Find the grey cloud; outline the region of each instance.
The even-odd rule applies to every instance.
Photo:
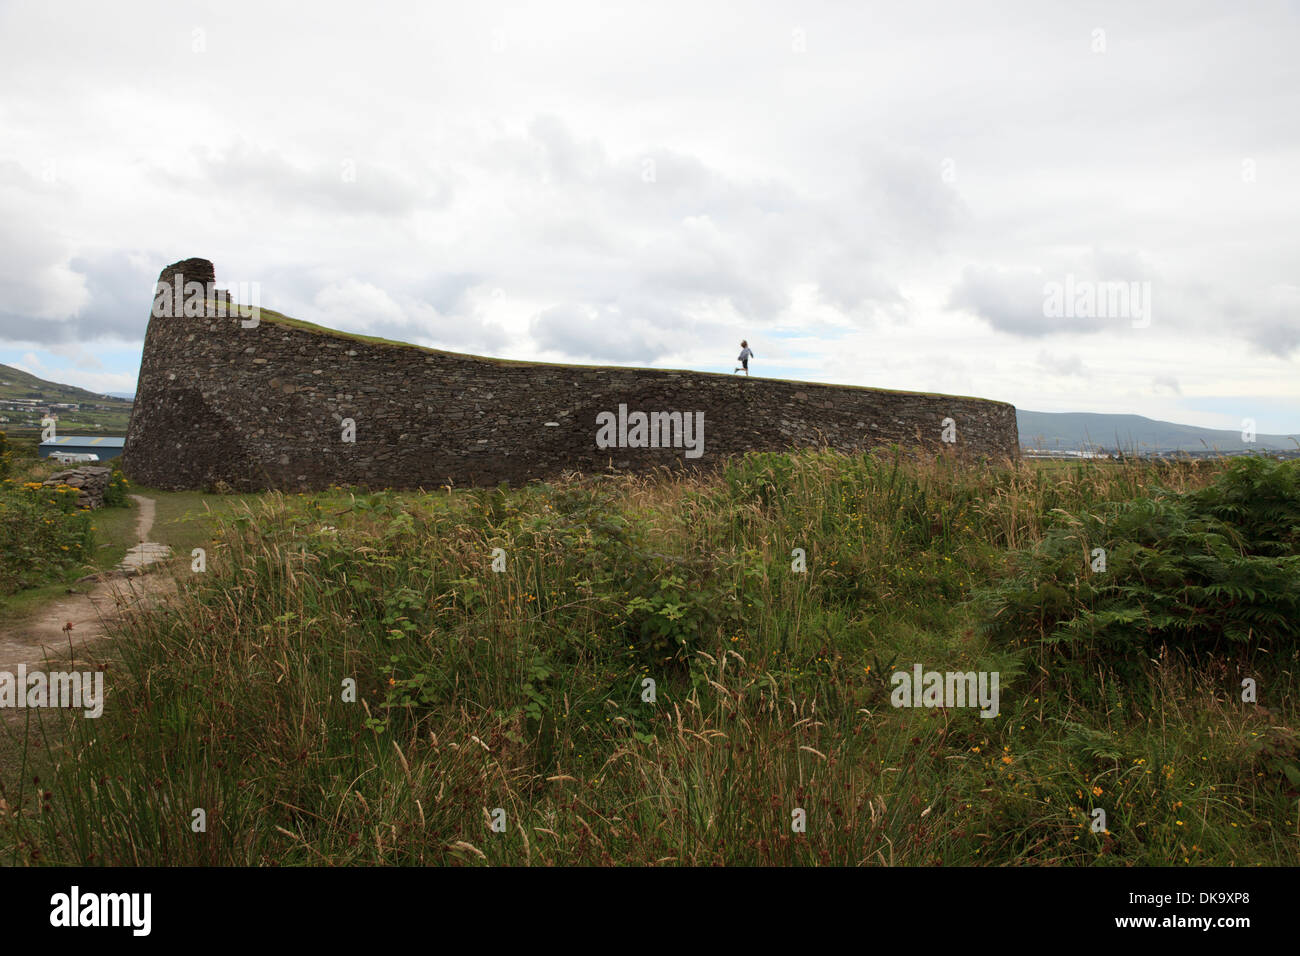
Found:
[[[1080,357],[1076,354],[1061,357],[1053,355],[1045,351],[1040,351],[1038,358],[1038,364],[1055,375],[1083,377],[1089,374]]]
[[[967,266],[949,295],[948,308],[968,311],[987,321],[996,330],[1027,338],[1064,334],[1112,332],[1133,327],[1135,322],[1150,321],[1152,310],[1165,311],[1160,288],[1148,278],[1154,274],[1141,264],[1140,256],[1126,255],[1093,256],[1073,266],[1048,270],[1007,269]],[[1090,289],[1092,308],[1084,307],[1089,314],[1074,314],[1082,289]],[[1113,300],[1105,290],[1122,286],[1124,297]]]
[[[856,195],[832,199],[802,195],[788,184],[769,179],[740,181],[679,150],[656,148],[610,160],[597,144],[579,144],[556,119],[532,126],[531,135],[543,135],[553,167],[575,184],[574,198],[537,229],[546,239],[602,255],[592,270],[614,263],[624,277],[621,286],[589,301],[595,306],[628,291],[679,310],[702,300],[726,304],[752,324],[768,324],[790,305],[793,286],[814,281],[824,301],[855,316],[872,306],[898,310],[905,304],[888,269],[887,232],[893,231],[931,238],[951,227],[958,205],[935,175],[935,185],[921,185],[919,171],[903,162],[863,166],[864,183]],[[923,203],[925,224],[914,231],[902,227],[902,220],[915,217],[915,203]],[[639,231],[649,235],[643,241],[629,239]]]
[[[920,174],[906,163],[884,163],[880,174],[869,163],[861,169],[865,184],[854,197],[831,199],[802,195],[789,184],[772,179],[740,180],[683,151],[658,146],[613,157],[598,141],[575,136],[564,121],[550,115],[535,118],[524,136],[509,142],[493,162],[506,165],[523,184],[537,183],[527,210],[519,213],[519,227],[539,243],[556,279],[581,272],[587,305],[599,309],[630,293],[678,311],[701,302],[726,305],[755,325],[770,323],[790,304],[790,292],[797,283],[815,281],[827,303],[851,313],[873,304],[897,309],[903,302],[895,281],[888,277],[885,233],[895,217],[911,217],[913,202],[923,202],[928,223],[918,232],[928,237],[949,227],[953,202],[941,183],[932,195],[919,182]],[[572,287],[554,291],[572,300]]]
[[[903,297],[881,264],[858,260],[843,254],[828,254],[816,271],[815,277],[822,300],[846,313],[852,314],[866,305],[875,305],[891,312],[903,304]]]
[[[82,281],[87,291],[86,305],[65,319],[34,320],[29,314],[0,310],[0,339],[27,342],[49,346],[107,340],[130,342],[142,339],[148,322],[156,271],[138,265],[137,258],[124,252],[113,252],[100,255],[74,258],[68,263],[71,273]]]
[[[1100,281],[1156,282],[1160,280],[1155,269],[1140,252],[1107,248],[1094,248],[1091,254],[1091,266],[1090,275]]]
[[[245,194],[312,209],[324,208],[355,215],[402,216],[421,206],[443,207],[450,198],[450,184],[431,170],[422,170],[421,185],[380,165],[368,162],[364,156],[339,156],[331,162],[319,161],[305,167],[290,161],[278,150],[237,142],[222,152],[195,152],[198,169],[197,182],[185,175],[159,172],[159,176],[184,189],[200,185],[229,194]]]
[[[507,349],[510,343],[509,335],[499,326],[478,319],[461,316],[440,316],[432,320],[412,318],[402,322],[377,322],[367,329],[366,334],[403,342],[422,344],[454,351],[500,353]]]
[[[68,254],[66,244],[41,222],[32,220],[22,227],[0,230],[0,298],[18,328],[36,323],[51,324],[38,317],[46,315],[65,316],[71,309],[71,304],[79,290],[69,288],[70,280],[77,281],[77,277],[69,274],[66,267]],[[17,221],[11,218],[7,224]]]
[[[74,271],[84,276],[89,295],[87,303],[72,320],[79,336],[91,339],[106,338],[127,341],[142,339],[149,319],[153,294],[158,272],[165,263],[159,262],[157,267],[143,265],[142,260],[153,262],[155,257],[135,257],[119,251],[98,256],[73,259],[70,264]]]
[[[478,272],[456,272],[452,273],[437,273],[413,287],[410,291],[413,296],[428,303],[440,313],[448,315],[454,315],[465,311],[469,308],[468,293],[471,289],[490,284],[493,289],[502,288],[498,283],[489,283],[487,277]]]
[[[939,242],[970,215],[956,189],[943,182],[940,164],[928,157],[900,155],[885,148],[875,147],[868,151],[865,166],[865,178],[861,192],[865,206],[884,234],[916,243],[934,244]]]
[[[960,280],[950,293],[949,308],[967,310],[985,320],[997,330],[1028,337],[1044,336],[1063,331],[1062,321],[1044,317],[1044,278],[1041,273],[1024,270],[1002,270],[969,266],[963,270]]]
[[[605,151],[598,141],[580,142],[557,116],[548,114],[536,117],[529,123],[528,136],[537,149],[537,157],[546,180],[555,183],[585,183],[603,175],[607,161]]]
[[[1259,352],[1281,358],[1288,358],[1291,354],[1300,350],[1300,288],[1289,285],[1280,285],[1256,291],[1248,295],[1221,296],[1218,300],[1218,311],[1224,320],[1217,331],[1221,335],[1246,338]]]
[[[498,351],[506,347],[509,341],[505,330],[486,319],[465,299],[456,313],[445,313],[424,299],[402,290],[395,284],[389,286],[347,277],[317,290],[309,306],[299,311],[297,316],[335,328],[383,338],[463,351]]]
[[[259,282],[265,306],[312,322],[311,313],[319,308],[318,295],[332,283],[353,279],[361,280],[415,304],[423,304],[446,316],[462,316],[473,310],[468,294],[477,287],[498,287],[501,283],[482,273],[471,271],[444,272],[434,269],[414,280],[383,267],[361,272],[354,268],[344,271],[322,267],[318,264],[303,262],[272,266],[245,278]],[[223,269],[217,262],[217,285],[223,284]],[[234,275],[225,278],[233,282]]]
[[[530,323],[530,334],[541,348],[566,355],[613,362],[651,363],[669,351],[667,341],[655,335],[647,328],[633,329],[631,323],[607,307],[594,315],[580,305],[569,303],[548,308],[537,314]]]
[[[565,303],[542,310],[530,322],[530,335],[541,348],[568,356],[596,361],[650,364],[701,341],[709,341],[726,331],[719,324],[695,322],[685,315],[648,303],[608,304],[594,308],[575,303]]]

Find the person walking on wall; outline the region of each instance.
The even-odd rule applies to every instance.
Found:
[[[737,359],[741,362],[741,366],[734,369],[733,374],[743,369],[747,375],[749,374],[748,367],[748,363],[749,359],[753,354],[752,350],[748,347],[747,341],[743,340],[741,342],[742,350]]]

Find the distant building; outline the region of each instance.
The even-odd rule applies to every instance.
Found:
[[[71,455],[95,454],[101,462],[122,455],[125,439],[121,437],[95,436],[60,436],[53,440],[41,442],[39,446],[39,454],[41,458],[48,458],[54,455],[73,454]]]

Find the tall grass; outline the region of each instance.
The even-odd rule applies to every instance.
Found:
[[[53,781],[6,780],[0,846],[12,863],[199,864],[1296,864],[1296,795],[1286,773],[1296,738],[1295,653],[1190,660],[1169,647],[1121,678],[1098,659],[1086,679],[1058,680],[1059,656],[1031,629],[991,634],[977,595],[1015,572],[1018,554],[1107,503],[1209,487],[1219,464],[964,465],[942,458],[811,452],[744,457],[715,475],[571,480],[519,489],[403,494],[269,495],[220,521],[204,575],[180,570],[179,595],[166,609],[125,618],[115,637],[106,714],[98,721],[48,712]],[[998,670],[1002,711],[992,720],[963,709],[902,710],[890,706],[890,673],[917,662],[935,670]],[[1263,706],[1239,702],[1241,669],[1258,676]],[[1094,832],[1094,809],[1106,811],[1105,832]],[[206,831],[194,832],[194,809],[206,812]]]

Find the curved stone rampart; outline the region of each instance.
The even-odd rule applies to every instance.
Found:
[[[166,489],[205,488],[222,481],[240,490],[321,488],[333,484],[404,488],[517,483],[570,471],[645,470],[661,465],[708,466],[744,451],[823,445],[851,452],[887,443],[1003,459],[1020,455],[1014,406],[981,399],[674,370],[579,366],[505,361],[368,339],[309,325],[264,310],[256,317],[241,316],[214,292],[214,267],[207,260],[189,259],[164,268],[146,337],[136,397],[123,456],[127,476],[139,483]],[[179,276],[204,303],[177,293]]]

